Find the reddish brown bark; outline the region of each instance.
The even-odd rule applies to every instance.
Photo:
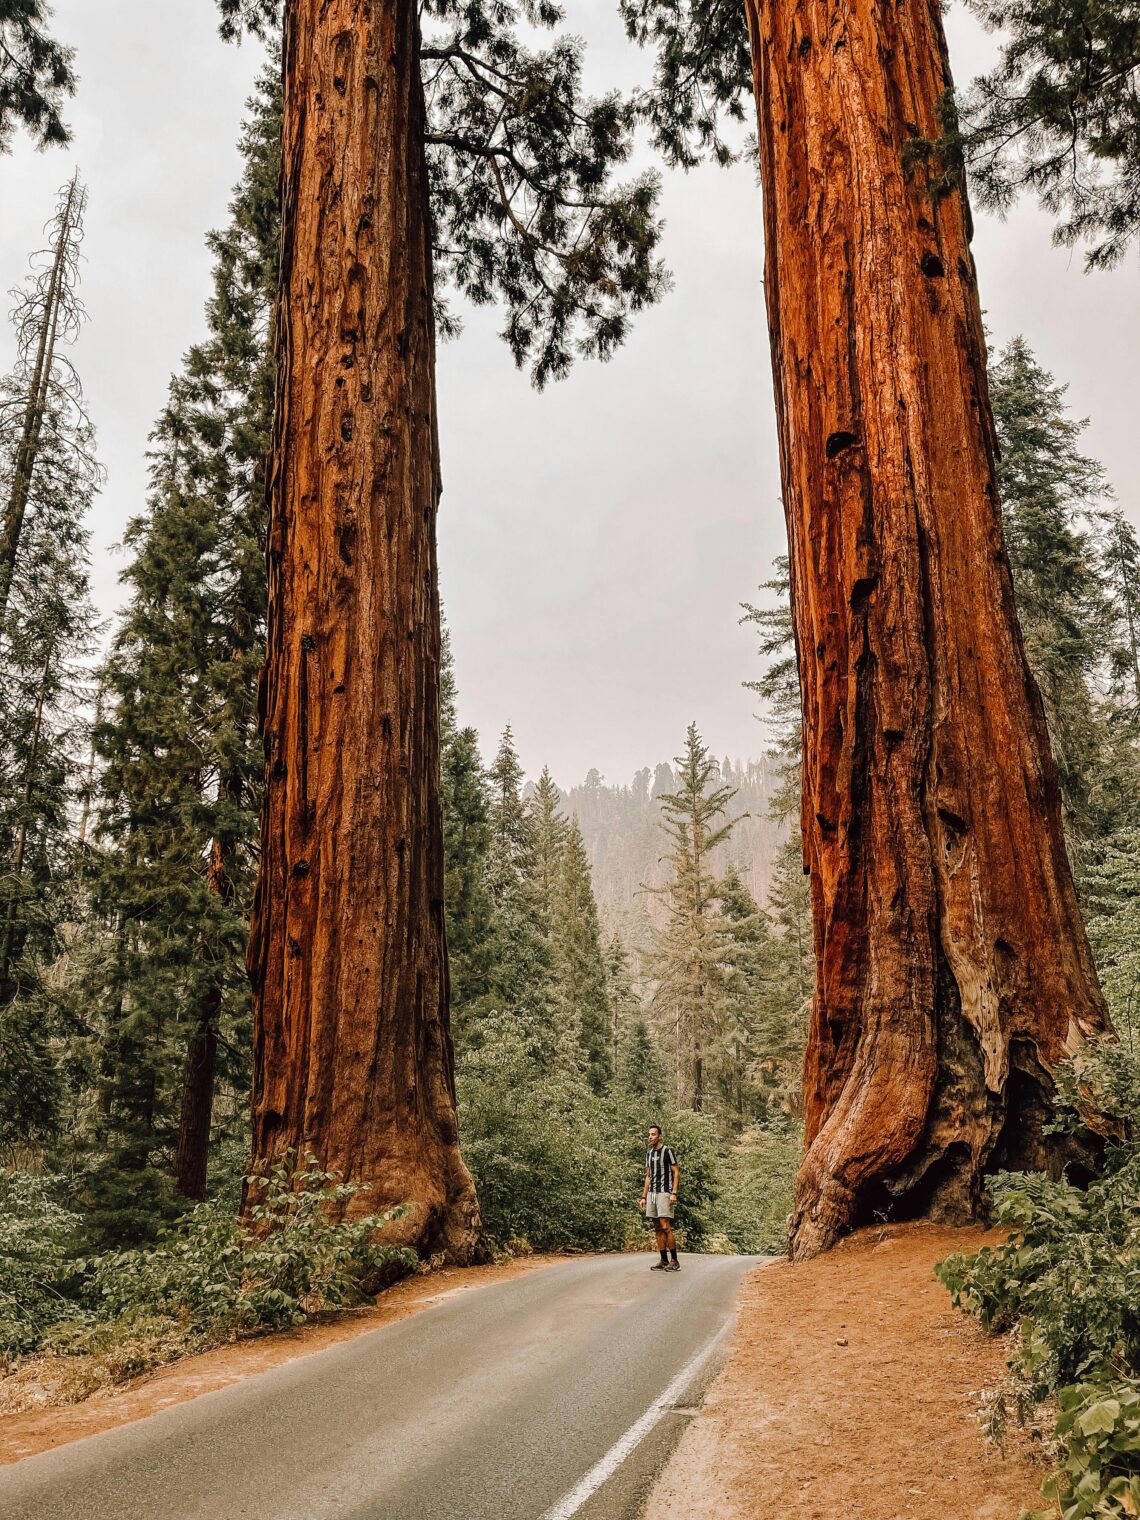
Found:
[[[940,136],[939,107],[951,83],[938,1],[746,0],[755,79],[766,231],[766,282],[804,720],[803,842],[812,883],[817,982],[805,1068],[806,1154],[796,1185],[792,1252],[809,1256],[875,1210],[958,1219],[979,1209],[981,1175],[997,1165],[1058,1163],[1041,1129],[1055,1063],[1108,1026],[1074,892],[1061,829],[1059,794],[1040,701],[1023,652],[1000,523],[983,337],[964,190],[944,182],[937,161],[904,167],[907,140]]]
[[[249,945],[255,1016],[253,1146],[258,1165],[294,1149],[369,1187],[348,1206],[354,1215],[408,1203],[392,1235],[461,1259],[470,1254],[480,1233],[475,1193],[458,1147],[443,922],[442,832],[439,793],[439,623],[434,525],[439,491],[428,199],[416,5],[410,0],[292,0],[284,36],[283,229],[275,430],[270,471],[269,636],[261,712],[267,759],[261,862]]]

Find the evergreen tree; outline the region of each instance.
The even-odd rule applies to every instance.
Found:
[[[606,964],[602,949],[598,915],[592,887],[589,861],[576,819],[566,829],[555,889],[552,918],[552,944],[557,993],[570,1018],[584,1058],[587,1079],[596,1093],[605,1090],[613,1071],[610,1038],[611,1017],[608,1000]]]
[[[225,1126],[236,1138],[244,1131],[244,1093],[248,1079],[248,992],[243,963],[261,771],[256,729],[256,677],[264,639],[264,460],[272,406],[270,316],[275,287],[278,111],[276,79],[267,69],[250,104],[242,142],[244,169],[225,230],[210,236],[216,267],[205,340],[190,350],[154,433],[149,504],[125,534],[132,559],[123,577],[131,593],[104,672],[104,715],[97,734],[101,773],[91,888],[105,947],[84,960],[92,1007],[101,1011],[101,1118],[94,1140],[102,1150],[98,1184],[105,1194],[108,1234],[132,1234],[139,1221],[119,1206],[143,1176],[157,1199],[164,1186],[156,1172],[172,1168],[179,1192],[196,1199],[204,1193],[219,1065],[231,1092]]]
[[[68,143],[71,135],[60,114],[66,97],[74,92],[76,80],[73,68],[74,50],[57,42],[48,31],[49,6],[45,0],[0,0],[0,154],[9,151],[16,126],[21,124],[30,133],[38,148]]]
[[[1085,243],[1087,268],[1117,264],[1140,231],[1140,99],[1135,85],[1140,62],[1140,6],[1133,0],[970,0],[972,11],[1001,38],[999,63],[967,93],[963,110],[964,128],[955,131],[951,148],[965,149],[975,190],[985,205],[1004,211],[1023,190],[1035,193],[1044,209],[1058,219],[1053,239],[1063,247]]]
[[[1104,610],[1089,518],[1108,494],[1100,466],[1078,450],[1084,424],[1069,417],[1064,401],[1065,389],[1038,365],[1023,338],[1012,340],[990,372],[990,394],[1001,452],[998,472],[1004,530],[1027,655],[1042,694],[1070,832],[1086,836],[1096,831],[1096,779],[1102,730],[1091,689],[1102,651]]]
[[[534,887],[545,932],[552,933],[565,855],[571,828],[561,810],[561,796],[548,770],[545,766],[528,802],[532,844],[532,863]]]
[[[717,887],[719,911],[720,961],[724,983],[719,1037],[711,1060],[712,1073],[722,1109],[738,1125],[755,1118],[765,1071],[774,1070],[779,1055],[770,1045],[760,1021],[762,992],[772,956],[770,926],[735,866],[731,866]]]
[[[774,576],[760,586],[775,599],[775,605],[762,607],[749,603],[742,604],[741,622],[754,625],[758,629],[760,654],[768,661],[759,680],[744,682],[746,688],[756,693],[764,706],[764,716],[773,734],[772,750],[779,778],[779,788],[770,803],[770,811],[775,818],[798,820],[800,807],[802,748],[801,698],[791,610],[788,556],[779,556],[774,563]]]
[[[491,891],[494,903],[498,950],[492,989],[498,1008],[515,1016],[541,1048],[549,1053],[554,1046],[554,996],[551,948],[536,880],[536,854],[533,821],[522,794],[523,773],[509,724],[503,732],[495,759],[489,771],[491,844],[489,862]]]
[[[620,935],[615,932],[610,935],[605,947],[606,1002],[610,1018],[609,1044],[611,1065],[616,1074],[618,1069],[618,1055],[625,1034],[635,1021],[643,1018],[642,1006],[634,987],[629,955]]]
[[[1133,720],[1140,718],[1140,546],[1135,529],[1121,511],[1113,510],[1104,515],[1100,547],[1100,574],[1108,620],[1108,629],[1111,642],[1110,667],[1115,700]]]
[[[1102,846],[1086,875],[1086,894],[1090,943],[1096,956],[1099,976],[1120,1038],[1130,1051],[1140,1048],[1140,829],[1133,825],[1123,828]]]
[[[815,984],[815,963],[810,882],[804,871],[801,841],[797,830],[780,848],[765,908],[772,930],[761,993],[760,1033],[769,1075],[775,1082],[777,1104],[788,1116],[802,1117],[802,1063]]]
[[[707,1099],[707,1056],[721,1033],[724,1012],[725,986],[717,882],[711,870],[710,853],[731,834],[735,821],[723,822],[725,809],[734,794],[731,787],[713,784],[718,769],[693,722],[688,728],[685,753],[675,758],[677,791],[661,796],[662,827],[671,842],[667,858],[672,874],[666,887],[649,889],[663,901],[667,914],[665,926],[655,934],[651,965],[655,988],[651,1005],[668,1030],[674,1052],[676,1096],[679,1105],[701,1111]]]
[[[90,428],[49,396],[35,472],[30,482],[0,642],[0,1062],[4,1069],[0,1099],[0,1145],[43,1143],[58,1129],[61,1074],[57,1057],[64,1037],[71,1035],[71,1014],[56,973],[82,905],[76,890],[74,815],[81,795],[91,693],[90,663],[98,629],[90,599],[88,514],[99,483]],[[17,462],[12,439],[0,439],[0,489],[10,484]]]
[[[488,1005],[494,983],[497,945],[489,861],[492,838],[487,780],[479,753],[477,731],[458,727],[453,663],[450,641],[445,627],[441,687],[441,789],[444,828],[445,902],[453,1023],[457,1046],[462,1046]]]

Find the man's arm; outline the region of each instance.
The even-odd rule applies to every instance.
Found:
[[[679,1178],[679,1168],[674,1157],[672,1161],[671,1168],[672,1183],[671,1184],[671,1197],[675,1203],[678,1194]]]
[[[646,1166],[643,1186],[639,1202],[639,1207],[644,1207],[649,1190],[650,1178],[649,1168]]]

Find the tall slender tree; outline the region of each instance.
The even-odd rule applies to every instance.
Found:
[[[1105,594],[1112,642],[1111,659],[1113,680],[1118,692],[1129,693],[1124,703],[1134,719],[1140,716],[1140,540],[1133,525],[1118,508],[1106,514],[1100,542],[1101,576]]]
[[[447,627],[443,631],[443,658],[441,688],[441,782],[444,844],[446,929],[452,1006],[457,1046],[472,1035],[480,1015],[488,1008],[492,992],[497,949],[497,934],[490,876],[491,827],[488,780],[482,763],[476,730],[458,724],[454,673]]]
[[[533,1043],[549,1053],[553,1037],[554,997],[553,972],[549,932],[538,889],[533,818],[522,793],[523,773],[509,724],[501,737],[499,747],[489,773],[491,844],[489,855],[489,882],[495,909],[496,957],[491,994],[496,1005],[525,1024]]]
[[[589,860],[576,818],[567,825],[555,887],[551,928],[554,966],[559,997],[572,1023],[584,1063],[587,1080],[596,1092],[604,1090],[611,1076],[610,1021],[606,971],[598,914],[592,886]]]
[[[76,173],[61,191],[56,213],[48,225],[50,246],[33,257],[33,271],[26,287],[16,295],[17,373],[0,412],[0,432],[16,440],[7,477],[0,533],[0,617],[6,607],[35,475],[53,426],[57,445],[83,450],[89,436],[79,379],[64,350],[77,336],[85,313],[78,296],[80,254],[87,195]]]
[[[88,514],[99,483],[90,431],[49,396],[37,466],[29,491],[8,603],[0,634],[0,1043],[4,1056],[5,1117],[0,1123],[0,1143],[42,1141],[51,1136],[58,1113],[59,1084],[55,1051],[66,1020],[53,975],[79,911],[76,890],[74,814],[82,784],[82,759],[89,742],[90,666],[98,629],[89,590]],[[10,485],[19,457],[19,436],[0,441],[0,490]]]
[[[1013,575],[1015,596],[1029,663],[1041,692],[1071,840],[1077,841],[1097,831],[1095,792],[1102,728],[1093,689],[1102,655],[1105,612],[1094,540],[1095,516],[1107,503],[1109,493],[1101,467],[1078,448],[1085,424],[1068,415],[1064,390],[1037,362],[1023,338],[1015,338],[990,370],[990,386],[1000,456],[997,468],[1005,538]]]
[[[233,1090],[247,1093],[248,990],[242,967],[261,776],[256,730],[256,677],[264,641],[264,464],[272,407],[270,319],[276,276],[279,89],[275,71],[266,70],[250,103],[241,142],[244,165],[225,229],[209,236],[215,271],[205,338],[187,352],[155,431],[149,506],[128,527],[127,604],[107,664],[98,741],[101,797],[90,855],[93,891],[118,942],[117,953],[91,957],[86,970],[91,1006],[103,1009],[108,1123],[104,1140],[113,1170],[126,1175],[142,1156],[162,1155],[184,1197],[204,1196],[219,1062]],[[131,1050],[152,1077],[142,1086],[113,1051],[140,1030]],[[147,1147],[132,1142],[135,1134],[150,1136]],[[145,1115],[132,1109],[140,1095]]]
[[[734,793],[731,787],[717,784],[719,769],[693,722],[687,730],[685,752],[675,758],[676,791],[661,796],[661,826],[671,843],[666,858],[672,872],[665,886],[645,888],[663,901],[666,911],[665,925],[656,933],[652,959],[655,987],[651,1005],[667,1027],[674,1051],[676,1100],[698,1112],[705,1106],[708,1089],[707,1063],[710,1050],[720,1034],[724,1009],[725,971],[720,939],[722,926],[718,905],[718,885],[710,857],[718,845],[729,837],[736,820],[724,821],[725,810]]]

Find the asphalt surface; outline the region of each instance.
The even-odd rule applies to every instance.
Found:
[[[651,1273],[648,1254],[571,1261],[472,1291],[462,1291],[413,1316],[138,1421],[0,1469],[0,1515],[5,1520],[374,1520],[542,1520],[552,1509],[559,1520],[631,1520],[721,1359],[739,1282],[756,1258],[687,1256],[680,1273]]]

